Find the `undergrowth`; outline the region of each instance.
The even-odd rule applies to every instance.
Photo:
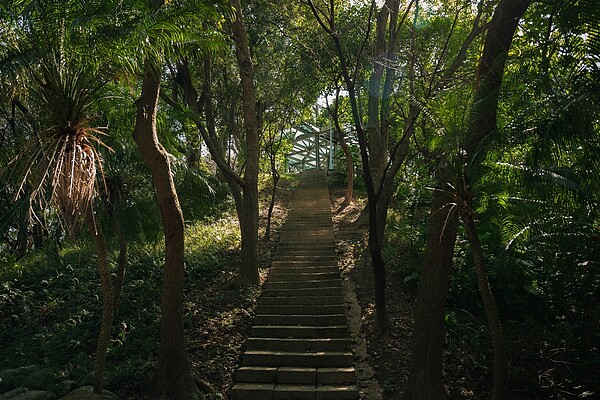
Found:
[[[0,358],[3,362],[0,372],[20,368],[22,370],[3,374],[0,383],[0,394],[19,385],[33,389],[48,390],[58,395],[73,386],[90,385],[93,358],[101,314],[100,291],[95,253],[86,240],[68,241],[57,253],[51,249],[36,252],[11,265],[4,266],[0,271]],[[158,351],[160,297],[162,276],[163,242],[131,243],[125,283],[115,319],[109,352],[106,380],[107,388],[118,391],[133,392],[137,381],[141,382],[151,374]],[[230,215],[192,223],[186,227],[186,305],[187,309],[186,325],[189,329],[192,316],[200,310],[218,305],[210,302],[199,303],[193,292],[200,292],[215,284],[220,284],[234,275],[237,269],[236,250],[239,246],[239,232],[236,219]]]

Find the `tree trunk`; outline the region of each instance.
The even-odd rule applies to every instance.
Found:
[[[161,348],[157,370],[150,384],[149,391],[156,396],[165,396],[171,399],[193,399],[196,395],[197,389],[190,371],[190,365],[185,348],[183,316],[184,250],[184,222],[173,180],[167,152],[159,142],[156,127],[156,115],[160,89],[160,72],[157,67],[146,61],[141,97],[137,101],[137,114],[133,136],[151,172],[163,224],[165,240],[165,260],[161,304]]]
[[[346,173],[347,181],[344,200],[343,199],[342,205],[346,206],[352,204],[353,195],[354,173],[354,166],[352,154],[350,148],[345,140],[344,134],[338,131],[338,141],[344,153],[346,161]]]
[[[116,311],[120,298],[124,282],[126,268],[127,266],[127,248],[128,246],[126,236],[118,219],[114,212],[109,211],[113,226],[117,234],[119,246],[119,253],[117,261],[117,267],[116,276],[114,284],[114,307]]]
[[[492,396],[492,400],[502,400],[504,396],[506,381],[508,375],[507,352],[503,332],[497,307],[490,288],[484,254],[476,230],[475,223],[473,217],[474,212],[469,204],[468,208],[461,210],[461,217],[463,221],[473,256],[479,289],[484,305],[484,309],[487,317],[492,343],[494,358],[494,378]]]
[[[393,151],[383,180],[379,189],[377,210],[378,226],[378,236],[383,246],[385,235],[385,229],[388,211],[395,189],[394,183],[395,177],[404,163],[409,152],[409,146],[410,140],[414,133],[416,120],[420,112],[419,108],[415,105],[411,105],[408,117],[405,123],[404,131],[402,137]]]
[[[275,203],[276,198],[277,188],[278,182],[280,178],[280,175],[276,168],[275,157],[273,146],[271,146],[270,159],[270,164],[273,182],[271,193],[271,197],[270,201],[267,215],[267,219],[265,233],[265,240],[270,242],[271,230],[271,225],[272,215]]]
[[[471,195],[473,182],[478,176],[477,170],[487,154],[491,140],[497,133],[497,117],[498,99],[503,77],[504,69],[514,34],[520,20],[529,6],[530,0],[502,0],[495,9],[486,37],[483,51],[477,71],[476,88],[471,114],[469,129],[464,146],[467,167],[462,178],[465,183],[463,196],[467,205],[461,210],[461,214],[473,254],[477,273],[478,283],[489,325],[494,356],[494,382],[492,400],[502,400],[505,389],[505,383],[508,373],[508,368],[502,330],[497,308],[490,289],[482,248],[475,227]]]
[[[324,20],[322,15],[315,6],[312,0],[308,0],[308,4],[315,18],[320,25],[330,36],[334,43],[341,70],[341,75],[348,91],[354,125],[357,133],[361,155],[361,159],[368,200],[369,226],[369,250],[371,258],[374,277],[375,300],[377,327],[383,334],[387,330],[387,318],[385,306],[385,264],[382,254],[380,241],[378,237],[377,202],[377,193],[375,189],[374,177],[371,170],[366,132],[363,129],[357,97],[357,93],[353,79],[356,74],[351,74],[343,47],[334,23],[333,12],[333,2],[330,10],[332,14],[330,19]],[[369,18],[369,22],[376,4],[372,1]],[[363,43],[367,40],[370,33],[370,25]],[[371,153],[371,158],[376,156]]]
[[[409,377],[408,398],[412,400],[444,400],[446,396],[443,384],[442,373],[443,368],[442,359],[445,336],[444,323],[447,294],[449,287],[450,272],[457,232],[457,212],[452,208],[453,196],[447,192],[447,174],[438,171],[437,186],[432,195],[432,202],[424,261],[419,285],[412,342],[412,354],[409,369]]]
[[[484,159],[487,152],[482,146],[488,144],[489,140],[497,131],[497,111],[498,99],[503,77],[504,68],[513,37],[519,22],[529,5],[531,0],[502,0],[495,9],[486,36],[483,52],[476,73],[476,88],[474,97],[468,135],[463,146],[472,168],[476,166]]]
[[[335,105],[333,109],[327,102],[327,108],[333,121],[338,141],[344,153],[346,164],[346,177],[347,179],[345,196],[341,206],[346,206],[352,204],[354,177],[354,166],[352,154],[350,148],[346,142],[344,133],[339,120],[339,100],[340,86],[336,85]]]
[[[438,180],[438,190],[434,191],[432,208],[424,264],[417,301],[413,339],[413,351],[409,375],[409,399],[414,400],[433,400],[446,399],[442,381],[442,359],[444,335],[443,326],[451,263],[456,235],[457,213],[453,212],[451,216],[442,210],[455,202],[455,198],[447,192],[450,188],[446,184],[448,177],[442,174]],[[501,0],[495,10],[489,26],[479,67],[469,129],[464,148],[468,164],[467,171],[473,172],[485,157],[485,147],[482,147],[496,130],[496,115],[498,96],[502,80],[504,66],[513,35],[520,19],[529,5],[529,0]],[[464,180],[468,185],[469,177],[465,176]]]
[[[373,65],[369,81],[369,93],[367,107],[368,124],[367,129],[368,136],[369,162],[371,173],[375,187],[379,187],[383,179],[384,171],[388,154],[388,141],[381,129],[380,111],[381,99],[381,82],[385,68],[383,64],[384,60],[387,55],[386,47],[387,43],[386,39],[390,12],[389,4],[391,1],[387,0],[377,14],[375,33],[375,52],[373,60]]]
[[[256,98],[254,86],[254,73],[241,6],[240,0],[230,0],[230,4],[235,10],[235,17],[231,25],[233,39],[235,43],[236,55],[239,67],[243,97],[244,122],[246,136],[245,145],[246,165],[244,179],[246,185],[243,192],[244,214],[242,230],[241,260],[242,258],[241,276],[243,284],[255,285],[259,284],[258,267],[258,182],[259,160],[259,143],[258,122],[256,106]]]
[[[100,227],[96,225],[92,206],[90,205],[85,215],[85,220],[91,235],[98,259],[98,263],[101,287],[102,291],[102,316],[100,330],[97,343],[93,381],[93,390],[95,394],[102,394],[103,388],[107,351],[111,336],[111,332],[115,308],[114,303],[113,285],[109,266],[105,239]]]
[[[367,149],[366,136],[361,124],[359,117],[359,109],[355,93],[355,88],[348,72],[347,67],[343,67],[343,74],[348,88],[354,121],[358,137],[364,176],[368,199],[369,231],[368,243],[374,277],[374,287],[377,328],[384,335],[387,330],[387,319],[385,297],[385,262],[382,255],[381,244],[378,235],[377,202],[377,196],[375,191],[373,177],[371,173]],[[344,58],[339,38],[335,37],[334,38],[340,59]],[[341,65],[345,66],[344,61]]]

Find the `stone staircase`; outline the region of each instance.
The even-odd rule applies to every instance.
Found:
[[[356,381],[338,266],[326,178],[322,173],[304,173],[294,196],[289,213],[263,293],[257,304],[255,321],[243,355],[243,366],[236,371],[236,383],[230,391],[231,400],[357,400],[359,396]]]

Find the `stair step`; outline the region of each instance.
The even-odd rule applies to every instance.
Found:
[[[342,314],[345,312],[345,308],[338,300],[338,304],[314,305],[307,304],[299,305],[281,303],[277,304],[260,304],[256,306],[255,313],[257,316],[262,315],[318,315],[327,315]],[[286,299],[284,298],[272,298],[275,299]],[[255,323],[259,323],[255,321]]]
[[[326,296],[292,296],[278,297],[274,296],[268,297],[261,297],[259,301],[259,306],[262,305],[338,305],[343,304],[344,301],[342,296],[338,295],[330,295]]]
[[[316,400],[316,389],[315,385],[304,385],[282,384],[277,384],[274,390],[273,396],[273,400]]]
[[[312,243],[306,243],[290,241],[279,241],[277,244],[277,251],[281,250],[298,249],[309,249],[313,250],[330,249],[335,249],[336,245],[335,241],[331,240],[326,242]]]
[[[303,296],[342,296],[342,288],[339,286],[335,287],[326,287],[312,288],[290,289],[268,289],[263,292],[263,296],[268,297],[275,297],[290,296],[294,297]]]
[[[336,248],[336,243],[335,238],[333,232],[330,238],[323,238],[313,237],[309,238],[295,237],[290,237],[286,236],[284,232],[280,238],[277,246],[303,245],[301,246],[327,246],[332,248]]]
[[[275,255],[272,260],[272,262],[304,262],[309,263],[313,265],[337,265],[337,255],[294,255],[290,255],[284,254],[282,255]]]
[[[337,264],[323,265],[316,265],[309,263],[300,264],[296,263],[290,264],[275,262],[272,265],[269,275],[269,277],[273,277],[275,275],[305,274],[322,273],[335,273],[339,274],[339,269]]]
[[[320,386],[311,385],[273,384],[260,384],[238,383],[233,386],[231,393],[231,399],[234,400],[330,400],[359,400],[359,392],[356,385],[333,386],[328,385]],[[269,389],[272,385],[273,389]]]
[[[279,267],[279,266],[287,268],[294,267],[333,267],[338,268],[337,259],[335,261],[329,260],[303,260],[296,259],[292,260],[271,260],[271,267]]]
[[[316,395],[315,400],[359,400],[359,393],[357,385],[348,385],[336,386],[324,385],[316,387]]]
[[[236,374],[236,382],[255,383],[272,383],[276,382],[277,371],[277,367],[251,366],[244,366],[237,369]]]
[[[284,273],[288,271],[281,271],[281,273],[269,274],[267,282],[280,282],[303,281],[315,281],[340,280],[340,274],[336,267],[336,269],[335,271],[327,272],[291,273]]]
[[[297,367],[281,367],[277,369],[276,374],[276,382],[279,384],[292,384],[315,385],[317,384],[317,367]]]
[[[356,372],[354,367],[323,367],[317,369],[317,383],[320,385],[348,385],[356,383]]]
[[[342,325],[347,323],[346,314],[304,315],[299,314],[293,315],[268,314],[256,314],[254,323],[258,325],[277,325],[296,326],[301,325],[306,326],[308,325],[321,326]]]
[[[333,338],[317,339],[305,338],[301,339],[291,338],[274,338],[270,337],[266,338],[251,337],[246,340],[245,345],[248,350],[267,351],[267,350],[297,352],[325,352],[334,351],[342,352],[349,351],[351,342],[349,338]]]
[[[253,350],[247,351],[243,355],[243,366],[256,366],[279,367],[285,366],[290,367],[345,367],[352,366],[353,360],[353,356],[351,352],[300,352],[264,351]]]
[[[231,400],[273,400],[273,395],[275,384],[273,383],[236,383],[232,388],[230,394]]]
[[[356,384],[356,376],[354,367],[319,367],[315,368],[311,367],[279,367],[276,372],[276,382],[280,384],[305,384],[328,385],[351,385]]]
[[[264,286],[265,290],[293,289],[315,288],[330,287],[336,287],[341,285],[341,279],[330,279],[328,280],[307,280],[285,281],[278,281],[274,282],[270,281],[267,281]]]
[[[251,328],[252,336],[266,338],[341,338],[348,337],[348,331],[347,326],[343,325],[339,326],[290,326],[272,325],[268,326],[260,325],[255,325]]]
[[[237,369],[236,378],[236,382],[255,383],[301,384],[320,385],[351,385],[356,383],[355,367],[271,367],[245,366]]]

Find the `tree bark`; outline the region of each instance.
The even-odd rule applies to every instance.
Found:
[[[276,160],[276,154],[277,150],[280,146],[275,147],[275,137],[271,137],[269,140],[268,149],[271,173],[273,182],[270,201],[267,214],[267,219],[265,231],[265,240],[269,241],[271,237],[271,226],[272,214],[274,209],[277,191],[277,186],[280,178],[280,174],[277,169]],[[283,133],[283,127],[279,136],[278,143],[281,144]]]
[[[136,122],[133,134],[134,139],[151,172],[163,224],[165,240],[165,260],[161,304],[161,348],[157,370],[151,381],[149,390],[154,395],[177,399],[192,399],[198,391],[190,371],[190,365],[185,347],[183,316],[184,252],[184,221],[172,176],[168,154],[158,140],[156,125],[156,117],[160,88],[160,73],[158,67],[147,61],[145,67],[142,92],[137,102]]]
[[[338,130],[338,141],[344,153],[346,161],[346,176],[347,180],[345,193],[344,198],[342,205],[346,206],[351,204],[353,199],[354,172],[354,165],[353,160],[352,153],[348,145],[345,140],[345,136],[341,130]]]
[[[341,206],[346,206],[352,204],[354,177],[354,166],[352,154],[350,148],[346,142],[344,133],[339,120],[339,101],[340,87],[338,83],[336,86],[335,105],[333,108],[327,102],[327,109],[333,121],[338,141],[344,153],[346,164],[346,177],[347,181],[345,195]]]
[[[412,354],[409,369],[409,377],[408,398],[412,400],[442,400],[446,398],[442,374],[443,366],[442,359],[445,336],[444,326],[446,302],[449,285],[450,272],[457,232],[457,213],[452,207],[454,199],[452,195],[447,192],[447,175],[443,172],[438,172],[437,185],[432,195],[432,201],[426,247],[422,272],[419,285],[412,342]]]
[[[101,287],[102,291],[102,316],[100,330],[97,343],[93,382],[93,392],[96,394],[102,394],[103,388],[107,351],[110,340],[115,308],[114,301],[113,286],[108,259],[105,239],[100,227],[95,224],[93,208],[90,204],[85,214],[85,221],[91,235],[98,259],[98,263]]]
[[[461,217],[463,221],[473,256],[477,277],[478,286],[482,299],[489,326],[494,357],[494,378],[492,396],[492,400],[500,400],[504,398],[505,387],[508,374],[508,363],[506,347],[503,331],[498,311],[489,283],[483,250],[477,233],[473,216],[474,212],[470,204],[461,210]]]
[[[468,135],[463,146],[470,163],[474,166],[480,163],[485,157],[486,151],[481,151],[482,147],[487,144],[489,139],[497,132],[497,111],[498,99],[504,72],[504,68],[513,37],[519,22],[529,5],[531,0],[502,0],[497,6],[492,17],[485,40],[483,52],[476,73],[476,84]]]
[[[258,267],[258,184],[259,160],[259,131],[254,84],[254,71],[241,7],[240,0],[230,0],[230,4],[235,10],[235,18],[231,23],[232,34],[235,45],[237,62],[239,66],[243,98],[244,123],[246,136],[245,145],[246,164],[244,178],[246,185],[243,194],[244,213],[242,231],[241,260],[242,258],[241,276],[243,284],[255,285],[259,284]]]
[[[117,234],[119,246],[119,253],[117,261],[117,269],[114,284],[114,304],[115,312],[119,303],[124,281],[127,264],[127,251],[128,245],[126,236],[118,219],[114,212],[109,211],[112,224]]]

